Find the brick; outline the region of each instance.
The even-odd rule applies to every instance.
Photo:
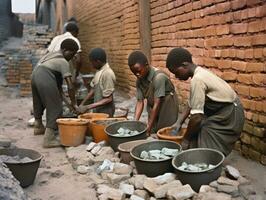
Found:
[[[242,155],[244,155],[246,157],[250,156],[249,155],[249,147],[246,145],[241,145],[241,151]]]
[[[248,28],[248,24],[246,23],[237,23],[239,24],[234,24],[230,25],[230,33],[236,34],[245,33],[246,33]]]
[[[237,76],[238,75],[234,72],[225,72],[222,74],[222,78],[226,81],[232,81],[236,80]]]
[[[216,28],[214,26],[210,26],[206,28],[205,31],[205,36],[212,36],[216,35]]]
[[[254,50],[252,49],[246,49],[245,52],[245,58],[251,58],[249,59],[253,58],[254,52]]]
[[[246,6],[247,0],[235,0],[231,2],[231,8],[234,10],[240,9]]]
[[[248,0],[247,2],[247,6],[249,6],[250,7],[260,3],[262,1],[260,0],[254,0],[250,1]]]
[[[246,71],[247,63],[248,62],[240,61],[232,61],[232,65],[231,65],[233,69],[241,71]]]
[[[264,64],[262,63],[247,63],[246,71],[249,72],[262,72],[264,69]]]
[[[263,48],[263,56],[265,56],[266,58],[266,48]]]
[[[266,5],[265,4],[262,6],[256,7],[256,17],[262,17],[266,16]]]
[[[230,2],[226,2],[224,3],[216,4],[217,13],[222,13],[230,10],[231,7]]]
[[[256,15],[256,8],[251,8],[249,9],[248,10],[248,17],[251,18],[255,17]]]
[[[264,97],[265,99],[266,95],[266,91],[265,88],[260,88],[250,87],[250,96],[255,97],[262,97],[263,98]]]
[[[248,31],[249,33],[260,32],[263,28],[263,26],[262,21],[252,21],[254,22],[250,22],[248,25]]]
[[[266,155],[262,155],[261,157],[261,161],[260,162],[264,165],[266,165]]]
[[[230,68],[231,68],[231,65],[232,61],[230,60],[216,60],[216,66],[221,69]]]
[[[237,140],[239,141],[235,141],[237,142],[234,144],[234,149],[237,151],[241,151],[241,141]]]
[[[250,88],[247,86],[240,85],[236,85],[235,88],[237,93],[241,95],[248,96],[250,95]]]
[[[240,137],[242,143],[243,142],[245,144],[251,144],[251,136],[250,135],[246,133],[242,133]]]
[[[206,48],[216,46],[217,44],[217,40],[215,39],[207,39],[204,41],[204,45]]]
[[[266,124],[266,116],[264,115],[259,114],[259,121],[258,119],[259,123],[264,124]]]
[[[242,59],[246,58],[245,57],[245,51],[243,50],[238,50],[237,48],[236,53],[236,57]]]
[[[252,160],[259,161],[260,163],[261,157],[261,153],[259,153],[259,152],[254,150],[250,148],[249,149],[248,154],[249,158],[254,159]]]
[[[219,35],[224,35],[229,34],[229,25],[220,25],[216,27],[216,34]]]
[[[193,10],[197,10],[201,8],[201,2],[199,1],[195,1],[197,2],[192,2],[192,6]]]
[[[252,36],[252,45],[266,45],[266,34],[262,34],[264,35],[258,35]]]
[[[256,123],[259,123],[259,114],[255,113],[253,113],[252,116],[252,121]]]
[[[245,111],[244,109],[244,114],[246,119],[248,120],[252,120],[253,113],[248,111]]]
[[[249,37],[251,36],[247,36],[245,37],[235,37],[234,40],[234,45],[238,47],[240,46],[244,46],[245,47],[251,46],[251,43],[253,42],[251,42],[253,38]]]
[[[202,7],[205,7],[213,4],[213,0],[200,0]]]
[[[214,4],[213,6],[207,7],[203,9],[203,12],[204,16],[211,15],[211,14],[215,14],[216,12],[216,7]]]
[[[257,48],[255,49],[254,50],[254,58],[258,59],[259,58],[263,58],[263,48]]]
[[[252,83],[252,75],[250,74],[238,74],[237,77],[237,81],[240,83],[248,84],[248,85]]]
[[[266,85],[266,74],[252,74],[252,82],[257,85],[262,85],[260,86],[265,85]]]
[[[254,130],[254,127],[252,123],[247,121],[244,123],[244,125],[243,130],[247,132],[248,133],[252,134]]]
[[[232,46],[234,42],[234,39],[231,37],[225,37],[217,39],[217,46]]]

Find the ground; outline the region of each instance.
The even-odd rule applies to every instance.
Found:
[[[32,128],[27,126],[27,122],[31,118],[30,111],[32,107],[32,101],[31,97],[20,98],[18,94],[18,89],[6,87],[5,81],[1,75],[0,77],[0,128],[0,134],[10,137],[17,147],[33,149],[39,151],[44,156],[37,174],[34,184],[24,189],[25,192],[30,199],[47,200],[72,199],[82,200],[83,199],[97,199],[95,191],[93,188],[94,183],[89,180],[87,175],[81,175],[76,172],[68,161],[66,157],[64,148],[46,149],[42,148],[42,136],[34,136]],[[225,163],[233,166],[239,169],[242,175],[251,180],[252,184],[256,190],[258,194],[266,196],[266,167],[256,162],[243,158],[238,152],[234,152],[226,159]],[[125,103],[130,106],[132,112],[134,103]],[[124,97],[121,96],[119,98],[121,102]],[[124,102],[131,102],[129,100]]]

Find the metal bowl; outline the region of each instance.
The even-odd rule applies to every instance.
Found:
[[[112,147],[114,151],[118,151],[118,145],[122,143],[137,140],[144,139],[148,136],[146,134],[147,129],[147,125],[145,123],[138,121],[132,121],[128,120],[130,121],[122,121],[113,123],[109,125],[105,128],[105,133],[108,135],[109,141],[110,146]],[[125,128],[132,130],[136,130],[140,133],[132,136],[127,136],[123,137],[114,135],[115,134],[117,134],[117,130],[122,127]]]
[[[133,157],[136,167],[138,173],[140,174],[144,174],[149,177],[154,177],[168,172],[172,172],[175,170],[174,169],[171,163],[172,162],[172,158],[157,160],[145,160],[139,157],[142,151],[156,150],[160,150],[165,147],[173,149],[179,149],[180,152],[182,148],[181,145],[171,141],[156,140],[154,141],[153,141],[138,145],[133,148],[130,153],[131,157]]]
[[[182,152],[173,158],[172,163],[172,164],[175,169],[176,174],[178,178],[182,183],[183,184],[189,184],[192,188],[194,191],[198,192],[202,184],[203,185],[207,185],[211,182],[215,180],[220,176],[222,169],[222,164],[224,160],[224,156],[220,151],[212,149],[206,148],[198,148],[194,149],[190,149]],[[215,166],[213,169],[207,169],[200,172],[191,172],[179,169],[177,168],[182,165],[183,161],[189,164],[202,163],[211,164]]]
[[[34,182],[42,157],[43,157],[39,152],[29,149],[13,148],[15,149],[0,149],[0,155],[12,156],[18,156],[21,158],[27,157],[33,160],[28,162],[22,163],[14,163],[4,162],[10,170],[14,176],[20,183],[21,187],[26,187],[30,185]]]

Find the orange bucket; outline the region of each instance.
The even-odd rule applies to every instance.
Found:
[[[98,143],[99,142],[104,140],[108,142],[108,136],[105,132],[104,130],[106,126],[112,123],[114,123],[120,121],[125,121],[128,119],[124,118],[120,118],[121,117],[117,118],[104,118],[92,119],[90,122],[92,136],[94,140],[94,142]]]
[[[86,113],[79,115],[78,118],[83,119],[87,119],[89,120],[88,127],[86,134],[86,135],[91,136],[92,134],[91,135],[92,130],[91,129],[91,125],[90,121],[93,119],[95,119],[102,118],[100,119],[108,118],[109,116],[109,114],[103,113]]]
[[[170,132],[172,129],[171,127],[166,127],[164,128],[163,128],[157,131],[157,135],[159,139],[173,141],[179,144],[181,143],[185,135],[187,129],[185,128],[181,128],[181,130],[180,130],[178,135],[174,136],[176,135],[171,135]]]
[[[65,118],[61,118],[56,120],[57,124],[58,124],[60,139],[61,144],[65,146],[77,146],[83,143],[84,141],[87,128],[88,125],[87,125],[89,121],[86,119]]]

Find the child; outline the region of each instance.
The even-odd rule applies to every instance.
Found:
[[[134,51],[129,55],[128,60],[128,64],[131,70],[137,78],[136,84],[137,92],[137,101],[135,113],[135,119],[139,120],[143,110],[144,104],[144,99],[147,99],[148,123],[147,130],[148,134],[152,133],[156,133],[160,129],[169,126],[173,125],[176,121],[178,116],[178,102],[177,97],[174,86],[167,75],[163,72],[155,68],[149,66],[148,61],[146,57],[142,52],[138,51]]]
[[[61,44],[61,50],[54,52],[49,53],[42,57],[35,68],[32,73],[32,88],[33,104],[35,121],[34,132],[35,135],[44,134],[44,139],[43,144],[43,148],[56,147],[60,145],[59,141],[56,140],[55,136],[55,132],[57,129],[57,125],[56,121],[62,114],[62,88],[63,78],[67,82],[69,96],[71,100],[71,104],[74,109],[76,107],[75,94],[72,82],[70,70],[68,61],[71,60],[78,50],[78,44],[74,40],[70,39],[65,39]],[[44,109],[46,109],[46,119],[47,121],[46,128],[45,130],[42,121],[42,117]]]
[[[232,150],[234,144],[240,136],[244,123],[244,112],[240,101],[234,90],[223,80],[211,72],[201,67],[195,65],[192,61],[192,55],[186,49],[180,48],[176,48],[171,50],[167,57],[166,65],[170,72],[172,72],[179,80],[187,80],[191,77],[189,103],[187,109],[177,121],[175,125],[178,130],[190,113],[190,118],[186,135],[182,145],[188,147],[195,147],[210,148],[220,150],[224,155],[228,155]]]
[[[104,50],[100,48],[95,48],[90,51],[89,55],[89,59],[92,65],[97,71],[92,81],[91,82],[91,89],[88,94],[82,102],[79,108],[81,112],[86,112],[87,110],[94,109],[94,112],[99,113],[104,113],[109,114],[110,117],[112,117],[114,113],[115,109],[113,95],[115,88],[115,84],[116,78],[114,73],[107,62],[106,58],[106,54]],[[94,97],[94,103],[84,106],[85,102],[91,98]]]

